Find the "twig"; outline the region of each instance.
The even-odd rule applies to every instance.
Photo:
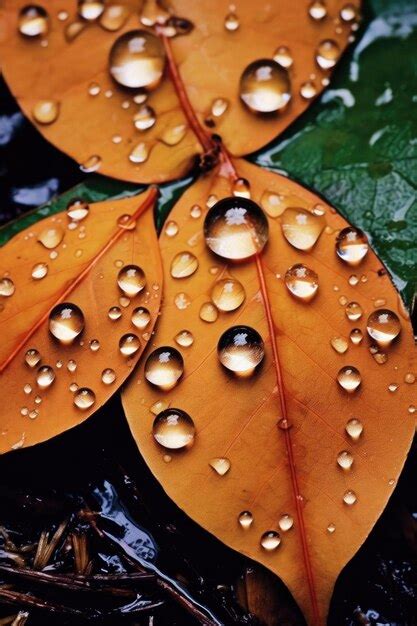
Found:
[[[38,545],[33,565],[34,569],[42,570],[47,566],[55,551],[67,527],[68,520],[64,520],[58,527],[51,539],[49,541],[49,532],[46,531],[42,531]]]

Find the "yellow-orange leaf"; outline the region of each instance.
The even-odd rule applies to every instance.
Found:
[[[72,221],[64,212],[43,220],[16,235],[0,252],[0,326],[3,338],[0,350],[0,376],[3,400],[0,415],[0,451],[4,452],[43,441],[80,423],[101,406],[127,377],[146,345],[158,313],[161,295],[162,273],[157,239],[153,223],[153,206],[157,192],[152,189],[138,196],[121,200],[96,203],[90,206],[88,215],[81,221]],[[84,330],[69,344],[64,344],[51,334],[49,313],[59,302],[78,306],[84,316]],[[145,271],[146,285],[137,295],[128,299],[118,286],[118,274],[125,265],[137,265]],[[139,348],[125,357],[119,350],[119,339],[125,335],[137,335]],[[132,311],[139,306],[146,307],[150,318],[146,328],[138,329],[132,323]],[[64,326],[69,318],[75,319],[70,305],[59,319]],[[111,316],[119,318],[111,320],[108,313],[111,307],[119,307],[120,312]],[[57,329],[59,337],[72,339]],[[52,370],[38,369],[49,365]],[[79,391],[86,388],[93,393]],[[46,385],[54,377],[53,383]]]
[[[138,17],[149,23],[150,2],[140,3],[129,0],[116,4],[125,6],[126,19],[121,21],[119,30],[105,30],[102,17],[92,22],[79,20],[76,0],[52,0],[42,3],[49,16],[48,32],[38,36],[24,36],[18,32],[19,11],[28,4],[25,0],[5,0],[1,16],[0,44],[3,72],[10,87],[24,112],[37,126],[47,139],[87,168],[129,181],[155,182],[177,178],[189,171],[201,147],[190,128],[172,84],[167,69],[161,84],[149,94],[146,102],[156,113],[156,124],[144,130],[137,130],[133,119],[143,105],[134,101],[137,90],[121,88],[110,76],[108,58],[112,44],[122,33],[143,27]],[[265,145],[294,120],[322,90],[337,59],[342,53],[357,22],[355,13],[360,1],[331,0],[315,3],[326,8],[315,12],[316,20],[309,15],[309,1],[275,0],[242,0],[230,17],[230,0],[173,0],[171,12],[192,21],[194,28],[191,33],[170,40],[175,63],[178,67],[193,109],[209,135],[214,132],[221,135],[229,151],[235,155],[247,154]],[[291,84],[291,100],[286,108],[275,113],[257,114],[250,111],[239,98],[239,82],[244,69],[251,63],[260,59],[272,59],[278,49],[282,49],[277,58],[293,59],[288,71]],[[326,52],[328,69],[324,69],[316,62],[316,53],[321,42],[330,40],[335,46]],[[70,41],[66,40],[73,24],[80,24],[80,32]],[[340,11],[347,4],[351,7],[348,21],[341,19]],[[236,29],[226,29],[225,22],[237,25]]]
[[[415,371],[416,363],[412,335],[398,295],[373,251],[354,269],[340,260],[335,254],[335,239],[347,221],[312,193],[284,177],[237,160],[237,173],[250,181],[252,198],[269,212],[269,239],[257,267],[255,261],[228,263],[211,253],[204,242],[203,223],[207,203],[231,195],[231,182],[214,172],[197,181],[182,197],[173,210],[160,239],[165,279],[164,305],[157,333],[147,352],[161,346],[177,347],[184,359],[184,375],[171,391],[163,391],[144,380],[144,359],[123,394],[124,408],[141,454],[170,497],[192,518],[228,545],[265,565],[286,583],[312,624],[324,624],[333,586],[340,571],[364,541],[390,497],[406,457],[414,432],[413,398],[415,391],[408,373]],[[265,358],[252,378],[236,378],[220,364],[217,354],[218,339],[227,328],[242,324],[255,328],[265,341]],[[180,451],[166,450],[151,436],[155,413],[169,406],[188,412],[196,425],[195,445]],[[378,308],[387,308],[398,314],[403,331],[390,347],[375,351],[366,330],[368,316]],[[294,223],[302,225],[309,214],[324,229],[310,253],[295,248],[284,238],[281,226],[283,209],[298,206],[298,211],[286,213],[285,218],[299,216]],[[295,299],[283,282],[287,269],[300,262],[318,273],[319,289],[311,303]],[[245,300],[237,310],[217,313],[211,301],[214,284],[223,278],[235,278],[244,286]],[[198,269],[186,278],[171,277],[171,262],[180,252],[191,252],[198,258]],[[358,368],[363,382],[357,391],[349,394],[337,384],[338,371],[346,365]],[[269,530],[280,533],[281,545],[269,552],[260,545],[261,536]],[[345,430],[349,421],[356,419],[363,425],[363,433],[356,439]],[[194,343],[184,348],[174,338],[185,329],[194,335]],[[278,349],[283,380],[281,391],[272,355],[274,345]],[[290,431],[276,427],[283,416],[281,398],[286,400]],[[244,510],[253,515],[253,523],[245,530],[237,519]],[[263,300],[268,294],[272,322],[267,319]],[[357,306],[345,307],[351,302],[358,302],[363,312],[359,319]],[[359,333],[349,334],[358,327],[364,338],[357,344]],[[313,596],[317,599],[318,611],[312,609]],[[273,341],[269,335],[271,325],[274,329]]]

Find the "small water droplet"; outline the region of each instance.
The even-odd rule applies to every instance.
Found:
[[[76,337],[78,337],[83,330],[85,324],[83,312],[81,310],[78,306],[72,303],[65,302],[55,306],[51,311],[49,315],[49,329],[52,335],[63,344],[67,345],[72,343]]]
[[[345,427],[345,430],[352,440],[356,441],[359,439],[363,432],[363,425],[360,420],[359,420],[355,418],[351,418],[347,423]]]
[[[144,131],[154,126],[156,122],[156,117],[154,109],[148,105],[144,104],[146,105],[141,106],[134,116],[133,119],[134,126],[140,131]]]
[[[341,336],[333,336],[330,341],[331,345],[336,352],[340,354],[344,354],[348,349],[348,343],[347,339]]]
[[[285,204],[282,197],[278,193],[271,191],[267,190],[263,192],[261,199],[261,204],[263,208],[268,215],[273,218],[280,216],[284,212],[285,208]]]
[[[133,310],[131,320],[134,326],[139,329],[144,329],[150,323],[151,317],[149,310],[144,307],[138,307]]]
[[[292,516],[288,514],[283,514],[280,518],[278,522],[279,527],[281,531],[286,532],[293,528],[294,522],[294,520]]]
[[[250,198],[251,196],[250,188],[250,184],[248,180],[244,178],[237,178],[233,183],[233,195],[237,197]]]
[[[129,333],[124,335],[120,338],[119,345],[119,350],[123,356],[131,356],[135,354],[139,350],[140,346],[140,341],[136,334]]]
[[[408,412],[411,414],[413,414],[417,411],[417,407],[414,405],[410,405],[408,408]]]
[[[5,277],[1,279],[0,280],[0,296],[7,297],[9,297],[13,295],[15,291],[15,285],[13,281],[9,278]]]
[[[416,377],[414,373],[408,372],[410,373],[406,373],[404,377],[404,382],[408,384],[414,384],[416,380]]]
[[[163,75],[165,63],[165,54],[163,45],[159,37],[150,32],[143,30],[134,30],[123,34],[115,41],[110,51],[109,64],[110,72],[115,81],[124,87],[133,88],[145,88],[149,90],[155,89],[159,84]]]
[[[78,12],[81,18],[87,21],[94,21],[100,17],[104,10],[104,0],[78,0]]]
[[[88,157],[80,166],[81,171],[85,173],[91,173],[95,172],[100,168],[101,164],[102,161],[100,156],[96,155],[91,155],[93,156]]]
[[[319,286],[317,273],[303,264],[296,264],[289,268],[286,272],[284,280],[287,288],[294,297],[305,302],[309,302],[316,294]]]
[[[82,387],[77,389],[74,394],[73,401],[75,406],[81,410],[86,410],[92,407],[96,401],[96,397],[94,392],[89,388]]]
[[[206,302],[202,304],[200,310],[199,315],[202,320],[208,323],[212,323],[216,321],[218,317],[218,309],[210,302]]]
[[[184,251],[176,254],[171,263],[170,273],[172,277],[177,279],[184,278],[188,277],[195,273],[198,268],[199,264],[196,256],[190,252]]]
[[[130,231],[135,230],[136,226],[136,220],[129,214],[123,214],[118,218],[117,223],[118,227],[124,230]]]
[[[338,454],[337,459],[337,464],[344,470],[350,470],[353,464],[353,456],[349,451],[343,450]]]
[[[29,414],[28,413],[30,419],[36,419],[38,417],[39,413],[40,412],[36,409],[34,409],[30,411]]]
[[[317,89],[315,84],[314,81],[308,80],[301,84],[300,89],[300,94],[304,99],[309,100],[313,98],[317,95]]]
[[[174,236],[178,233],[179,227],[178,229],[178,225],[175,221],[169,220],[166,224],[164,229],[165,233],[168,237],[172,237]]]
[[[151,412],[155,415],[157,415],[162,411],[166,410],[169,406],[169,402],[164,400],[159,400],[153,404],[150,408]]]
[[[251,375],[264,358],[264,343],[261,337],[257,331],[250,326],[234,326],[224,332],[220,338],[218,344],[218,357],[223,366],[241,376],[247,376]]]
[[[164,346],[156,349],[149,355],[146,361],[144,370],[145,378],[152,384],[165,391],[173,388],[181,377],[184,371],[184,362],[181,353],[175,348],[168,346]]]
[[[336,528],[335,524],[333,523],[329,523],[327,527],[327,531],[329,534],[333,534],[335,532]]]
[[[238,517],[238,521],[241,527],[245,529],[249,529],[251,526],[253,522],[253,516],[251,512],[249,511],[244,511],[240,513]]]
[[[372,355],[374,359],[378,364],[382,364],[386,363],[388,359],[388,355],[385,353],[381,352],[377,346],[373,345],[374,346],[370,346],[369,350]]]
[[[29,395],[32,391],[32,386],[29,384],[25,384],[23,388],[25,394]]]
[[[392,393],[396,392],[398,389],[399,385],[396,383],[392,383],[388,385],[388,390]]]
[[[211,108],[211,113],[214,117],[218,118],[222,116],[227,110],[229,106],[229,102],[227,99],[223,98],[217,98],[212,101]]]
[[[231,464],[230,460],[227,458],[221,457],[217,457],[210,460],[209,464],[215,471],[215,472],[221,476],[224,476],[230,470]]]
[[[95,82],[92,82],[88,87],[88,91],[89,95],[94,96],[98,96],[101,90],[101,89],[99,84]]]
[[[42,230],[38,236],[38,240],[45,248],[50,249],[54,249],[60,244],[64,237],[65,233],[64,229],[59,226],[53,227],[48,227]]]
[[[363,338],[363,335],[362,331],[358,328],[353,328],[350,334],[350,339],[353,344],[356,345],[360,344]]]
[[[88,216],[89,212],[89,205],[86,201],[81,198],[74,198],[68,203],[66,211],[68,218],[76,222],[79,222],[83,220]]]
[[[351,506],[355,504],[357,500],[357,497],[354,491],[350,490],[348,490],[344,493],[343,498],[343,500],[346,505]]]
[[[361,382],[361,377],[360,373],[358,369],[352,366],[348,365],[340,369],[337,376],[337,380],[339,384],[343,389],[349,393],[353,393],[360,386]]]
[[[306,251],[311,250],[316,243],[326,224],[324,216],[318,216],[302,208],[287,208],[284,212],[281,219],[281,226],[285,239],[295,248]]]
[[[279,46],[274,53],[273,58],[280,66],[284,68],[288,68],[292,66],[293,62],[293,58],[288,47],[286,46]]]
[[[279,533],[275,531],[266,531],[261,537],[260,543],[263,548],[267,551],[272,551],[278,548],[281,542],[281,539]]]
[[[183,449],[193,444],[195,436],[195,428],[194,423],[190,416],[185,411],[175,408],[168,408],[158,414],[153,423],[153,435],[156,441],[162,446],[169,449]]]
[[[159,138],[162,142],[171,147],[176,145],[180,143],[184,138],[187,132],[187,127],[184,123],[179,125],[176,125],[165,128]]]
[[[38,350],[31,348],[32,349],[28,349],[25,355],[25,361],[28,366],[32,368],[39,364],[40,360],[41,360],[41,356]]]
[[[371,338],[374,339],[379,346],[385,347],[390,345],[394,339],[398,337],[401,331],[401,324],[399,318],[396,313],[388,309],[380,309],[375,311],[368,317],[367,324],[367,331]]]
[[[243,285],[235,279],[231,278],[224,278],[226,279],[221,279],[216,282],[211,291],[211,299],[218,309],[223,312],[236,310],[245,300],[245,291]]]
[[[233,12],[229,12],[226,16],[224,22],[224,26],[227,31],[232,32],[233,32],[239,29],[240,24],[238,16]]]
[[[146,282],[145,274],[140,266],[134,265],[126,265],[118,273],[117,281],[120,288],[126,296],[131,297],[135,296],[144,289]]]
[[[355,302],[349,302],[346,306],[345,311],[347,318],[351,321],[356,321],[362,317],[363,312],[362,308],[359,303]]]
[[[98,351],[100,348],[100,344],[99,340],[95,339],[92,339],[89,344],[90,350],[94,352]]]
[[[54,382],[55,378],[55,373],[52,367],[45,365],[40,367],[37,371],[36,380],[39,387],[43,388],[47,388]]]
[[[351,286],[355,286],[359,283],[359,279],[357,275],[351,275],[348,280],[348,281]]]
[[[189,347],[193,344],[194,340],[194,336],[193,335],[190,331],[186,330],[183,330],[178,333],[177,334],[174,339],[179,346],[184,347]]]
[[[341,9],[340,12],[340,17],[342,21],[347,22],[347,23],[352,22],[358,19],[358,12],[357,8],[354,4],[350,3],[346,3]]]
[[[32,110],[32,115],[35,121],[40,124],[47,125],[55,122],[59,115],[60,106],[58,102],[51,100],[39,100],[34,106]]]
[[[69,43],[76,39],[84,30],[87,26],[87,22],[79,20],[76,20],[66,25],[65,30],[65,38]]]
[[[204,233],[207,245],[215,253],[227,259],[240,260],[246,259],[261,251],[267,242],[268,236],[268,222],[261,208],[250,199],[238,197],[229,197],[216,202],[207,213],[204,224]]]
[[[29,413],[29,409],[26,407],[22,407],[20,411],[21,415],[23,416],[27,416]]]
[[[25,36],[30,37],[37,37],[42,35],[46,35],[49,29],[49,19],[47,11],[42,7],[38,5],[27,5],[22,8],[19,14],[18,27],[20,33]]]
[[[209,209],[213,207],[218,201],[218,199],[217,195],[213,194],[210,194],[207,198],[206,203],[206,207]]]
[[[37,263],[37,264],[33,266],[31,275],[33,279],[37,280],[41,280],[42,279],[47,275],[48,271],[48,267],[47,263]]]
[[[129,155],[129,160],[135,164],[139,164],[144,162],[148,159],[150,151],[149,144],[144,142],[140,142],[133,148]]]
[[[322,0],[313,0],[309,6],[308,11],[310,17],[315,20],[320,20],[324,19],[327,15],[327,8],[326,3]]]
[[[121,310],[118,306],[114,306],[110,308],[108,312],[108,317],[113,321],[120,319],[120,318],[122,314]]]
[[[106,6],[100,18],[100,25],[106,30],[113,32],[120,30],[126,22],[129,16],[129,8],[121,4],[111,4]]]
[[[78,384],[74,382],[70,384],[69,389],[73,394],[78,388]]]
[[[103,370],[101,375],[101,379],[104,384],[109,385],[115,382],[116,378],[116,374],[114,370],[110,368],[107,368]]]
[[[316,61],[319,66],[323,69],[329,69],[334,67],[338,60],[340,56],[341,51],[338,43],[333,40],[328,39],[322,41],[319,45],[316,52]]]
[[[179,310],[183,310],[187,308],[191,304],[191,300],[187,294],[183,292],[177,293],[174,299],[174,302],[176,306]]]
[[[68,371],[72,372],[72,373],[76,371],[77,367],[77,364],[75,360],[71,359],[70,359],[67,364],[67,367]]]
[[[376,298],[374,302],[374,307],[376,308],[380,308],[385,306],[386,302],[387,301],[383,298]]]
[[[286,107],[291,98],[291,85],[289,75],[287,70],[272,59],[260,59],[249,64],[244,71],[240,80],[240,97],[250,111],[257,113],[270,113],[282,110]]]
[[[336,251],[338,256],[346,263],[353,266],[358,265],[364,258],[368,252],[369,248],[368,241],[365,234],[359,229],[352,227],[347,227],[339,233],[336,239]]]

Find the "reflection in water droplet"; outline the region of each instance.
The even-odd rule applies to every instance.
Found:
[[[54,249],[60,244],[64,237],[65,232],[64,229],[59,226],[53,227],[48,227],[42,230],[38,236],[38,240],[45,248],[50,249]]]
[[[84,220],[88,216],[89,212],[89,205],[86,201],[81,198],[74,198],[68,203],[66,211],[68,218],[74,221],[78,222]]]
[[[280,65],[276,61],[269,59],[262,59],[253,62],[247,66],[242,75],[240,81],[240,98],[252,112],[259,113],[270,113],[283,110],[291,99],[291,85],[289,76],[287,70]]]
[[[210,460],[209,464],[215,471],[215,472],[221,476],[223,476],[230,470],[231,464],[230,460],[228,458],[218,457]]]
[[[186,412],[176,408],[168,408],[158,414],[153,423],[153,435],[157,442],[164,447],[170,449],[181,449],[191,445],[194,441],[195,435],[195,428],[193,420]]]
[[[49,329],[52,335],[63,344],[67,345],[73,342],[76,337],[83,331],[85,323],[82,310],[76,305],[72,303],[65,302],[55,306],[51,311],[49,315]]]
[[[234,326],[224,332],[220,338],[218,344],[218,357],[223,366],[241,376],[247,376],[251,375],[264,358],[264,343],[261,337],[257,331],[250,326]]]
[[[298,249],[307,251],[312,249],[316,243],[326,224],[325,216],[318,216],[302,208],[287,208],[284,212],[281,219],[281,226],[285,239],[293,246]]]
[[[124,335],[120,338],[119,345],[119,350],[123,356],[132,356],[138,351],[140,347],[140,343],[139,339],[134,333],[129,333]]]
[[[288,68],[292,66],[293,62],[293,58],[288,47],[284,46],[279,46],[274,53],[273,58],[280,66],[284,68]]]
[[[343,389],[349,393],[353,392],[360,386],[361,382],[361,377],[360,373],[358,369],[352,366],[348,365],[340,369],[338,373],[337,378],[339,384]]]
[[[329,69],[335,66],[340,56],[340,48],[337,42],[333,40],[327,39],[329,40],[323,40],[319,45],[316,52],[316,61],[319,66],[323,69]]]
[[[165,391],[173,388],[181,377],[184,371],[184,362],[181,353],[175,348],[168,346],[163,346],[154,350],[148,357],[146,361],[144,370],[145,378],[152,384]]]
[[[238,521],[241,527],[245,529],[249,529],[251,526],[253,522],[253,516],[251,512],[249,511],[244,511],[240,513],[238,517]]]
[[[93,406],[96,400],[95,393],[91,389],[83,387],[84,388],[78,388],[74,394],[73,401],[75,406],[81,410],[86,410]]]
[[[114,370],[110,368],[107,368],[102,371],[101,379],[104,384],[109,385],[116,381],[116,374]]]
[[[356,321],[362,317],[363,312],[362,308],[359,303],[355,302],[349,302],[346,306],[345,311],[347,318],[351,321]]]
[[[36,381],[39,387],[44,388],[48,388],[52,384],[55,379],[55,373],[52,367],[47,365],[43,365],[37,370]]]
[[[279,520],[278,524],[281,531],[286,532],[292,528],[293,528],[294,522],[293,518],[292,516],[288,514],[283,514]]]
[[[286,271],[285,278],[285,282],[286,286],[292,295],[301,300],[307,302],[311,300],[316,295],[318,288],[318,276],[316,272],[303,264],[295,264]]]
[[[358,17],[358,13],[357,9],[355,5],[351,3],[347,3],[341,8],[340,13],[340,18],[345,22],[350,22],[355,21]]]
[[[336,352],[340,354],[344,354],[347,351],[348,347],[348,342],[345,337],[339,336],[333,336],[330,341],[331,345]]]
[[[183,292],[181,292],[175,295],[174,301],[177,308],[181,310],[185,309],[191,304],[191,300],[187,294]]]
[[[338,256],[346,263],[353,266],[358,265],[366,255],[369,249],[368,241],[365,234],[359,229],[352,227],[347,227],[339,233],[336,239],[336,251]]]
[[[121,310],[118,306],[114,306],[110,308],[108,312],[108,317],[112,320],[114,321],[120,319],[120,318],[122,314]]]
[[[27,5],[22,8],[19,14],[18,27],[20,33],[28,37],[35,37],[47,34],[49,26],[49,20],[47,11],[43,7],[36,5]]]
[[[212,101],[211,108],[211,114],[215,117],[219,118],[220,117],[225,113],[228,108],[229,104],[229,100],[222,98],[217,98]]]
[[[396,313],[388,309],[378,309],[369,315],[367,322],[367,333],[376,341],[379,346],[385,347],[391,344],[393,340],[397,338],[401,331],[401,324],[399,318]]]
[[[25,361],[28,366],[32,368],[36,366],[40,362],[41,358],[39,351],[33,348],[29,349],[28,349],[25,355]]]
[[[81,172],[82,171],[85,173],[92,173],[96,171],[100,168],[101,164],[101,157],[97,155],[93,155],[89,157],[80,165]]]
[[[210,302],[205,302],[207,303],[203,303],[200,309],[199,315],[202,320],[209,323],[212,323],[216,321],[218,317],[218,311],[216,307]]]
[[[240,24],[238,16],[233,12],[231,12],[226,15],[224,22],[224,26],[227,31],[232,32],[236,31],[239,28]]]
[[[245,291],[243,285],[235,279],[231,278],[217,280],[211,291],[211,299],[219,310],[224,312],[236,310],[245,300]]]
[[[250,184],[248,180],[244,178],[237,178],[233,183],[233,195],[237,197],[250,198],[251,196],[250,188]]]
[[[261,204],[263,208],[268,215],[273,218],[281,216],[285,209],[285,205],[281,196],[274,192],[266,190],[262,195],[261,200]]]
[[[32,115],[35,121],[41,124],[47,125],[55,122],[58,117],[60,108],[58,102],[51,100],[39,100],[34,106],[32,110]]]
[[[133,163],[137,164],[145,162],[148,159],[150,151],[148,144],[144,142],[140,142],[133,148],[129,155],[129,160]]]
[[[165,129],[159,137],[162,142],[169,146],[174,146],[178,144],[182,141],[185,136],[187,132],[187,126],[184,124],[179,124],[181,125],[170,126]]]
[[[222,257],[234,260],[240,260],[248,258],[261,251],[267,242],[268,236],[268,222],[261,208],[254,202],[248,198],[230,197],[216,202],[207,213],[204,224],[204,233],[207,245],[214,252]]]
[[[0,296],[7,297],[9,297],[13,295],[15,291],[15,285],[13,281],[9,278],[5,277],[1,279],[0,280]]]
[[[144,329],[150,323],[151,317],[149,310],[144,307],[138,307],[133,310],[131,320],[134,326],[139,329]]]
[[[311,18],[315,20],[320,20],[325,18],[327,14],[327,8],[326,3],[322,0],[313,0],[309,6],[308,11]]]
[[[278,548],[281,542],[281,539],[279,533],[275,531],[266,531],[262,536],[260,542],[261,546],[267,551],[272,551]]]
[[[128,7],[121,4],[111,4],[106,6],[100,18],[100,24],[104,29],[109,31],[114,32],[122,28],[129,16],[129,11]]]
[[[195,273],[198,268],[198,260],[195,255],[189,252],[185,251],[176,254],[171,263],[170,273],[173,278],[185,278],[190,276]]]
[[[139,109],[133,118],[134,125],[138,130],[143,131],[148,129],[152,127],[156,122],[156,117],[155,112],[153,108],[147,105],[142,105]]]
[[[313,98],[317,95],[317,89],[314,82],[309,80],[301,84],[300,89],[300,94],[304,99],[309,100]]]
[[[333,534],[335,532],[336,528],[335,524],[331,523],[327,526],[327,530],[329,534]]]
[[[339,453],[337,457],[337,464],[344,470],[350,470],[353,464],[353,455],[348,451],[344,450]]]
[[[344,494],[343,499],[344,503],[350,506],[356,503],[357,499],[355,492],[351,490],[347,490]]]
[[[136,265],[126,265],[119,271],[117,279],[118,284],[121,290],[129,297],[135,296],[144,289],[146,282],[146,278],[142,268]]]
[[[110,51],[109,64],[110,73],[116,82],[125,87],[134,88],[145,88],[149,90],[155,89],[159,84],[162,78],[165,64],[165,56],[163,44],[159,38],[150,32],[143,30],[134,30],[123,34],[116,40]]]

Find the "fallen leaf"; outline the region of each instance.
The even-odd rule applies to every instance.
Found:
[[[73,220],[64,212],[40,221],[17,234],[1,249],[0,262],[0,326],[3,338],[0,350],[0,374],[3,400],[0,418],[0,448],[2,452],[39,443],[80,423],[101,406],[129,375],[148,341],[159,310],[162,279],[160,259],[152,212],[156,191],[152,189],[146,193],[126,199],[91,204],[87,215],[80,219],[87,209],[83,203],[73,206]],[[118,275],[127,265],[144,268],[146,285],[138,294],[128,298],[118,285]],[[139,307],[145,307],[150,313],[146,328],[136,328],[132,322],[132,312]],[[136,347],[136,351],[125,349],[126,355],[121,354],[118,341],[125,335],[135,338],[128,345]],[[134,274],[130,274],[134,283],[138,274],[136,268]],[[119,307],[115,310],[109,318],[110,307]],[[60,307],[59,315],[50,313]],[[58,242],[53,248],[45,247]]]
[[[112,44],[124,33],[143,27],[138,20],[138,4],[132,0],[123,3],[128,15],[117,31],[105,30],[100,17],[95,21],[80,21],[74,0],[55,1],[47,3],[48,21],[47,32],[32,37],[18,33],[19,13],[26,5],[25,0],[7,0],[3,6],[0,39],[3,71],[9,86],[24,112],[37,126],[47,139],[82,165],[86,171],[96,171],[125,180],[147,182],[159,182],[180,177],[190,170],[206,141],[197,133],[198,141],[189,125],[193,123],[181,108],[175,89],[166,74],[157,89],[150,92],[145,104],[142,90],[122,87],[110,76],[108,59]],[[172,51],[174,65],[179,70],[192,107],[201,124],[206,124],[208,138],[213,132],[221,135],[229,151],[236,155],[248,154],[268,143],[306,109],[308,105],[328,82],[329,74],[358,25],[357,14],[358,0],[351,3],[340,0],[312,3],[319,6],[318,20],[309,15],[309,3],[285,1],[275,5],[267,0],[255,3],[248,0],[240,2],[235,16],[227,0],[175,0],[172,4],[172,13],[192,21],[194,29],[187,34],[165,42]],[[239,98],[239,84],[242,73],[249,64],[261,59],[272,59],[275,55],[285,67],[273,65],[279,76],[280,90],[289,75],[291,100],[280,112],[258,114],[251,111]],[[156,3],[146,2],[140,7],[142,21],[149,22],[149,7]],[[317,51],[321,43],[325,45],[323,68],[316,61]],[[80,25],[77,36],[68,41],[68,32],[75,23]],[[350,6],[350,19],[340,19],[341,10]]]
[[[203,236],[203,221],[209,204],[231,195],[233,185],[216,170],[197,181],[175,206],[160,237],[165,279],[164,304],[156,336],[123,394],[124,408],[139,450],[167,493],[191,518],[229,546],[265,565],[285,582],[312,625],[324,623],[336,577],[366,538],[389,499],[402,468],[413,437],[415,425],[415,386],[405,382],[406,375],[416,370],[413,336],[396,292],[376,255],[371,250],[357,267],[346,265],[335,253],[336,236],[348,223],[331,207],[309,191],[286,178],[241,161],[234,162],[239,175],[250,181],[252,198],[276,218],[269,217],[269,239],[262,256],[253,261],[230,263],[210,252]],[[233,325],[253,326],[265,342],[265,357],[251,378],[237,378],[220,364],[216,349],[221,335]],[[193,420],[196,430],[194,445],[181,450],[166,450],[151,436],[156,413],[169,407],[185,411]],[[184,361],[184,374],[172,389],[165,391],[146,381],[144,371],[151,350],[167,346],[177,348]],[[380,307],[396,312],[403,328],[399,338],[387,348],[376,350],[366,331],[367,318]],[[283,279],[289,267],[302,263],[318,274],[318,291],[310,302],[300,301],[289,292]],[[223,279],[237,279],[245,292],[233,291],[241,306],[230,312],[216,311],[213,288]],[[298,225],[313,221],[318,240],[309,253],[294,247],[282,236],[285,217],[287,237],[294,234],[287,222]],[[171,278],[171,263],[179,253],[195,255],[199,267],[187,277]],[[339,370],[350,366],[358,369],[363,383],[351,394],[337,384]],[[335,335],[346,340],[349,348],[342,354],[330,344]],[[283,383],[278,385],[272,354],[274,347],[278,352]],[[216,471],[217,460],[225,458],[231,467],[223,474]],[[270,530],[266,544],[276,548],[269,551],[260,545],[261,537]],[[283,422],[282,399],[287,404],[287,423]],[[269,293],[269,308],[262,302]],[[269,327],[276,328],[271,341]],[[192,435],[187,421],[186,435]]]

